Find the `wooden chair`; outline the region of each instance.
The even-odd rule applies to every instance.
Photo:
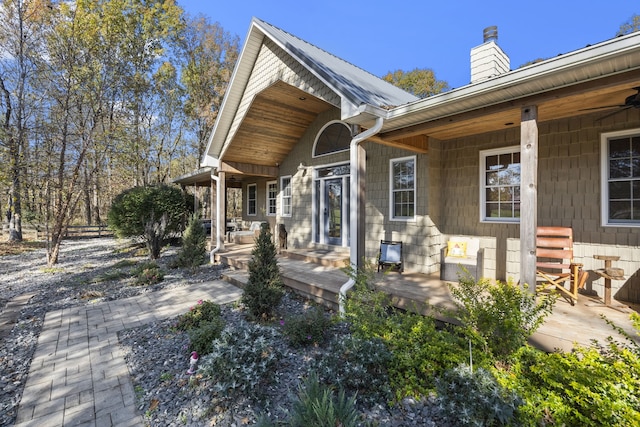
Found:
[[[578,298],[578,290],[584,286],[589,273],[582,270],[582,264],[575,263],[573,257],[573,235],[571,227],[538,227],[536,238],[536,273],[540,284],[537,289],[542,290],[550,288],[559,291],[573,306]]]
[[[380,268],[386,265],[390,265],[392,268],[396,268],[399,272],[403,272],[403,265],[402,242],[398,241],[381,240],[381,241],[378,259],[378,273],[380,270]]]

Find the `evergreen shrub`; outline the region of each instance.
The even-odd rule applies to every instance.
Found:
[[[244,289],[242,300],[243,304],[247,307],[249,314],[255,319],[262,320],[266,320],[272,317],[284,294],[284,287],[276,256],[276,248],[272,240],[272,236],[268,224],[264,223],[261,227],[260,233],[256,240],[256,244],[252,252],[252,258],[249,264],[249,276],[247,284]]]
[[[197,267],[205,263],[207,259],[206,244],[207,246],[207,238],[206,233],[199,218],[194,214],[190,220],[186,229],[182,237],[182,245],[178,252],[174,267],[182,267],[195,269]]]

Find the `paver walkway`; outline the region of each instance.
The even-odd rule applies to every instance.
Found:
[[[125,360],[118,343],[117,332],[174,316],[185,312],[200,299],[207,299],[222,305],[239,299],[242,290],[223,281],[215,281],[150,293],[130,298],[49,312],[46,315],[17,414],[15,427],[34,426],[40,427],[55,426],[144,426],[142,417],[136,410],[134,390]]]

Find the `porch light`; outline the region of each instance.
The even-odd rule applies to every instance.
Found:
[[[302,162],[301,161],[297,168],[300,171],[306,170],[307,166],[306,168],[306,165]]]

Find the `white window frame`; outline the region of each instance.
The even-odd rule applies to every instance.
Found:
[[[416,174],[417,166],[417,156],[409,156],[407,157],[389,159],[389,217],[391,221],[411,222],[416,220],[417,194],[416,188],[417,186],[417,178]],[[413,170],[413,188],[411,189],[394,189],[394,165],[398,163],[407,162],[412,160],[414,165]],[[413,192],[413,216],[396,216],[394,208],[395,207],[394,200],[394,193],[397,191],[405,191],[410,190]]]
[[[609,183],[612,181],[635,181],[640,179],[631,177],[626,179],[610,180],[609,157],[609,140],[624,137],[640,136],[640,128],[626,130],[614,132],[604,133],[601,134],[601,163],[600,167],[601,185],[601,224],[605,227],[615,227],[636,228],[640,227],[640,220],[631,220],[611,221],[609,209],[610,198],[609,193]]]
[[[283,176],[280,178],[281,200],[281,217],[292,217],[292,175],[287,176]],[[285,180],[288,180],[288,185],[285,185]]]
[[[487,216],[487,207],[486,192],[487,188],[486,175],[486,158],[488,157],[506,154],[520,153],[520,145],[515,145],[513,146],[503,147],[495,149],[485,150],[480,151],[479,164],[479,187],[480,195],[479,199],[480,221],[482,223],[520,223],[520,217],[503,217],[495,218]],[[517,187],[519,188],[521,184],[521,176],[520,178],[520,182]]]
[[[343,149],[338,150],[326,153],[316,154],[316,152],[318,141],[323,134],[324,131],[330,126],[334,124],[340,124],[344,126],[347,130],[347,132],[351,133],[349,125],[342,121],[338,120],[332,120],[324,125],[316,135],[315,138],[312,149],[312,158],[318,158],[332,155],[338,153],[349,151],[349,145]]]
[[[277,180],[271,181],[266,181],[266,216],[276,216],[277,212],[277,199],[278,193]],[[273,193],[270,191],[273,186]]]
[[[257,185],[258,184],[254,183],[252,184],[248,184],[247,187],[247,216],[257,216]],[[254,200],[250,198],[251,194],[251,189],[253,189],[253,192],[255,196]],[[253,213],[251,210],[251,200],[252,202],[253,200],[254,204]]]

